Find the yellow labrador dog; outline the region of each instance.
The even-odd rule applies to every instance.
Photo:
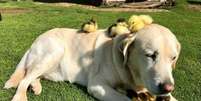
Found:
[[[180,44],[169,29],[157,24],[146,25],[143,29],[132,35],[120,35],[113,39],[106,37],[106,30],[99,30],[93,33],[86,34],[84,33],[78,33],[77,29],[59,28],[51,30],[38,37],[22,58],[15,71],[10,78],[5,84],[5,88],[18,87],[17,91],[12,100],[13,101],[27,101],[26,91],[29,86],[32,86],[33,91],[37,95],[41,93],[42,87],[40,81],[40,77],[54,81],[68,81],[72,83],[77,83],[86,86],[88,90],[88,92],[96,98],[102,101],[132,101],[126,95],[119,92],[115,89],[119,87],[125,90],[127,89],[139,90],[147,90],[152,94],[157,95],[170,95],[172,101],[177,100],[170,94],[174,87],[174,80],[172,75],[172,71],[178,58],[180,50]],[[139,89],[140,86],[143,89]]]

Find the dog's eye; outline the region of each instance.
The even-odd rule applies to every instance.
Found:
[[[146,54],[145,53],[146,57],[152,58],[153,61],[157,60],[156,59],[156,54]]]
[[[156,51],[155,50],[153,54],[145,54],[147,58],[148,57],[150,58],[154,61],[155,61],[158,55],[158,52]]]
[[[148,53],[144,55],[149,58],[150,58],[154,61],[155,61],[159,53],[157,52],[159,51],[154,51],[152,54]]]
[[[172,60],[175,60],[176,58],[176,56],[172,57]]]

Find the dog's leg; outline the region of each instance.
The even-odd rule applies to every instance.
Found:
[[[13,73],[8,81],[7,80],[4,86],[5,89],[8,89],[13,87],[16,88],[21,80],[23,79],[25,74],[25,70],[20,68],[21,69],[18,69]]]
[[[14,87],[17,87],[20,81],[23,79],[26,72],[25,68],[25,64],[28,53],[29,55],[29,50],[28,50],[23,57],[20,62],[17,66],[15,71],[11,76],[9,80],[5,83],[4,88],[7,89]]]
[[[28,71],[25,77],[20,83],[18,87],[17,91],[12,100],[13,101],[27,101],[27,97],[26,94],[28,86],[33,82],[37,82],[33,80],[35,80],[45,72],[51,68],[46,67],[49,65],[39,65],[35,67],[33,67],[29,73]],[[52,66],[51,64],[50,66]]]
[[[116,91],[112,88],[107,85],[94,85],[88,88],[88,92],[98,99],[102,101],[130,101],[132,100],[127,97],[127,96],[120,93]]]
[[[40,82],[40,78],[37,79],[31,82],[32,90],[33,90],[35,95],[39,95],[41,93],[42,89],[41,83]]]
[[[88,85],[88,92],[91,94],[96,98],[102,101],[131,101],[131,99],[127,97],[128,96],[122,94],[118,92],[114,89],[108,85],[104,84],[101,82],[95,82]]]
[[[36,76],[35,76],[37,73],[38,72],[26,75],[26,77],[21,81],[19,85],[16,93],[12,100],[13,101],[27,101],[27,99],[26,92],[28,87],[34,78],[35,80],[36,78]]]
[[[27,99],[26,92],[28,87],[32,82],[37,84],[38,81],[33,81],[36,80],[39,76],[43,75],[43,74],[48,72],[48,71],[53,69],[57,67],[63,55],[61,52],[62,51],[54,51],[56,52],[52,52],[48,54],[39,57],[42,57],[38,59],[34,59],[34,62],[32,62],[33,64],[32,63],[26,73],[26,75],[22,81],[20,83],[18,87],[17,91],[12,100],[13,101],[27,101]]]
[[[28,86],[32,83],[30,82],[32,82],[38,78],[36,77],[38,77],[43,74],[46,70],[47,69],[42,69],[38,70],[40,69],[36,68],[40,66],[41,67],[43,66],[38,65],[37,67],[34,67],[31,71],[26,74],[25,78],[21,81],[19,85],[16,93],[12,100],[13,101],[27,101],[27,97],[26,94]]]

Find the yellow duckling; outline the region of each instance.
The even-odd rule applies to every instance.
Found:
[[[139,93],[136,98],[136,96],[135,95],[132,99],[132,101],[170,101],[170,96],[154,96],[147,92],[143,92],[145,93]]]
[[[156,97],[155,99],[155,96],[153,96],[149,93],[147,92],[143,92],[145,93],[140,93],[136,96],[138,97],[134,97],[133,96],[132,101],[155,101]],[[162,99],[161,101],[163,101]]]
[[[116,23],[112,25],[108,28],[108,36],[111,37],[115,37],[117,35],[126,34],[130,33],[129,28],[128,30],[128,26],[125,20],[126,19],[121,18],[119,19],[118,19]]]
[[[96,21],[92,18],[91,20],[83,24],[81,28],[82,31],[88,33],[94,32],[98,29],[98,25]]]
[[[125,19],[124,18],[120,18],[117,20],[117,24],[121,26],[128,27],[128,25]]]
[[[136,15],[134,15],[130,17],[128,21],[129,26],[129,30],[132,32],[136,32],[145,27],[145,25],[151,24],[153,21],[153,20],[150,16],[146,15],[142,15],[138,16]]]
[[[139,15],[139,16],[143,21],[145,25],[152,24],[153,20],[152,17],[151,17],[148,15]]]

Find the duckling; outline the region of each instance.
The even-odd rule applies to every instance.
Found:
[[[170,101],[170,96],[154,96],[152,95],[148,92],[144,92],[137,94],[137,97],[136,94],[133,94],[132,101]]]
[[[137,94],[137,96],[134,96],[132,99],[132,101],[155,101],[156,97],[152,95],[148,92],[145,92]]]
[[[168,96],[157,96],[155,100],[156,101],[170,101],[170,98],[172,97]]]
[[[117,20],[117,24],[121,26],[128,27],[128,25],[125,19],[124,18],[120,18]]]
[[[153,21],[153,20],[150,16],[146,15],[142,15],[138,16],[136,15],[134,15],[130,17],[128,21],[129,26],[129,30],[132,32],[136,32],[145,27],[145,25],[151,24]]]
[[[84,23],[81,27],[81,31],[88,33],[94,32],[98,29],[98,25],[96,21],[92,18],[90,21]]]
[[[143,28],[144,28],[145,24],[144,23],[140,17],[136,15],[134,15],[130,17],[128,21],[129,26],[129,30],[132,32],[135,32]]]
[[[127,27],[128,27],[128,26],[125,19],[123,18],[119,18],[121,19],[118,19],[116,23],[112,25],[108,28],[108,36],[112,38],[116,36],[117,35],[126,34],[130,33],[130,32]]]
[[[139,16],[143,21],[145,25],[151,24],[153,21],[152,17],[151,17],[147,15],[139,15]]]

